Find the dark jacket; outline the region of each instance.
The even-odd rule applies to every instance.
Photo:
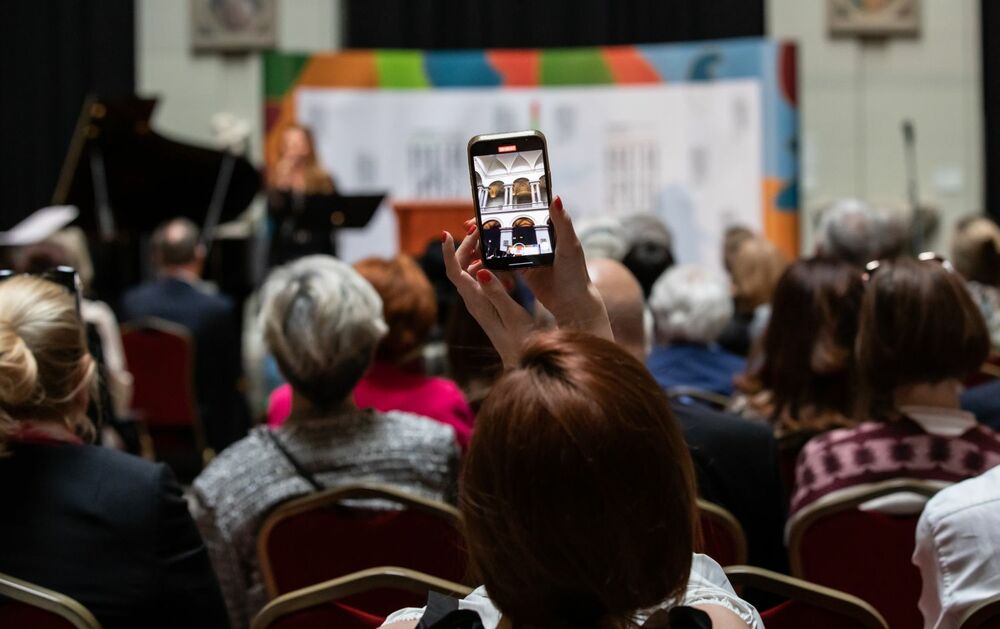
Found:
[[[0,572],[58,591],[79,601],[93,613],[105,629],[120,627],[226,627],[228,622],[222,598],[207,552],[172,473],[166,466],[102,447],[70,444],[14,444],[10,453],[0,459],[0,494],[3,498],[3,515],[0,519]]]
[[[212,295],[185,281],[174,278],[164,278],[130,289],[124,296],[122,302],[123,320],[130,321],[150,317],[156,317],[179,324],[189,330],[195,343],[195,388],[201,417],[209,444],[218,452],[245,435],[249,427],[249,412],[237,386],[241,373],[240,326],[235,307],[231,299],[223,295]]]
[[[671,407],[681,425],[694,462],[700,496],[729,510],[742,525],[748,541],[749,564],[781,572],[787,572],[787,555],[782,538],[787,504],[784,498],[778,465],[776,442],[769,426],[698,406],[672,403]]]

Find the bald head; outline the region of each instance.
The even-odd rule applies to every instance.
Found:
[[[644,297],[642,288],[637,280],[625,266],[617,261],[606,259],[588,260],[587,267],[591,279],[604,301],[616,342],[644,363],[646,359],[647,349],[646,335],[644,323]]]
[[[200,273],[200,266],[204,256],[204,252],[199,242],[200,233],[197,226],[190,220],[183,218],[175,218],[157,227],[152,236],[152,250],[154,261],[161,271],[168,271],[172,269],[198,267],[196,271]]]

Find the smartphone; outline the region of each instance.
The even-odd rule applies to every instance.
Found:
[[[500,270],[552,265],[556,245],[549,215],[551,200],[551,180],[545,135],[536,130],[478,135],[469,140],[468,150],[471,184],[481,242],[481,257],[486,268]]]

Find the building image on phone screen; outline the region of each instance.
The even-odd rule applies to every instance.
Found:
[[[541,150],[509,152],[473,157],[477,197],[482,220],[484,255],[486,259],[505,257],[549,254],[553,252],[549,216],[549,196],[544,157]]]

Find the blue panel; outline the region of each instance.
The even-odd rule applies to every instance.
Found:
[[[431,83],[435,87],[500,87],[502,82],[501,77],[488,62],[484,51],[480,50],[460,51],[429,51],[424,53],[425,59],[426,71]]]

